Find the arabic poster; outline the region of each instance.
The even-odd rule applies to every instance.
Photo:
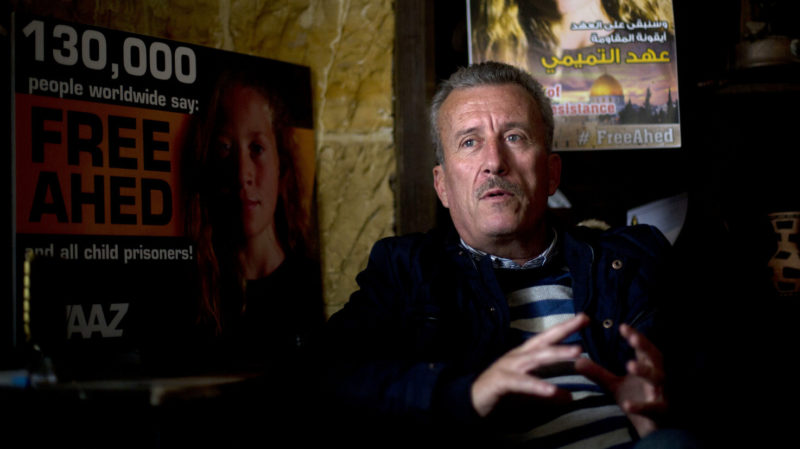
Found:
[[[218,137],[220,106],[234,94],[222,87],[256,81],[266,87],[258,91],[272,102],[272,129],[283,167],[294,167],[281,173],[276,210],[293,209],[284,222],[295,243],[302,235],[308,248],[315,248],[314,203],[314,147],[311,110],[310,70],[303,66],[114,30],[16,13],[12,28],[12,155],[14,199],[11,209],[16,281],[14,290],[15,338],[18,346],[31,339],[32,328],[48,328],[38,337],[75,345],[135,348],[158,318],[168,316],[178,307],[188,308],[198,261],[210,250],[199,241],[199,235],[209,232],[200,221],[212,214],[196,204],[198,195],[212,196],[228,204],[239,204],[236,157],[222,157],[223,152],[233,153],[236,144]],[[242,228],[242,220],[231,214],[227,221]],[[36,270],[32,286],[26,276],[31,267]],[[278,130],[278,115],[285,118]]]
[[[564,0],[469,0],[470,63],[493,60],[509,63],[527,69],[543,86],[552,102],[556,125],[554,143],[554,150],[627,149],[681,147],[677,62],[673,8],[670,0],[656,2],[653,7],[642,8],[637,1],[603,2],[599,1],[571,2]],[[606,5],[617,4],[614,10]]]

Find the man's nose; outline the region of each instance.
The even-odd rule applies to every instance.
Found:
[[[488,174],[499,175],[505,174],[508,170],[507,161],[508,154],[502,138],[498,137],[499,138],[488,139],[485,144],[484,151],[484,158],[483,171]]]

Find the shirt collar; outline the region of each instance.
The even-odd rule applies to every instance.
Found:
[[[460,243],[477,261],[487,255],[490,257],[494,268],[515,269],[525,269],[542,267],[554,258],[557,253],[557,247],[558,233],[552,229],[552,238],[550,244],[542,253],[520,265],[513,260],[489,254],[471,247],[461,238]]]

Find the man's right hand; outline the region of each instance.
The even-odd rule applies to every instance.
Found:
[[[581,348],[577,345],[560,345],[566,337],[589,324],[589,318],[584,314],[579,314],[573,318],[554,326],[528,340],[499,358],[476,379],[471,388],[472,403],[479,416],[485,417],[496,407],[502,397],[516,394],[555,400],[562,398],[565,392],[554,385],[539,378],[532,374],[535,370],[555,364],[575,360],[580,356]]]

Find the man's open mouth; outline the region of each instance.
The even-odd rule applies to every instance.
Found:
[[[499,189],[492,189],[488,191],[482,196],[482,199],[491,198],[497,198],[502,197],[511,196],[511,193],[507,191]]]

